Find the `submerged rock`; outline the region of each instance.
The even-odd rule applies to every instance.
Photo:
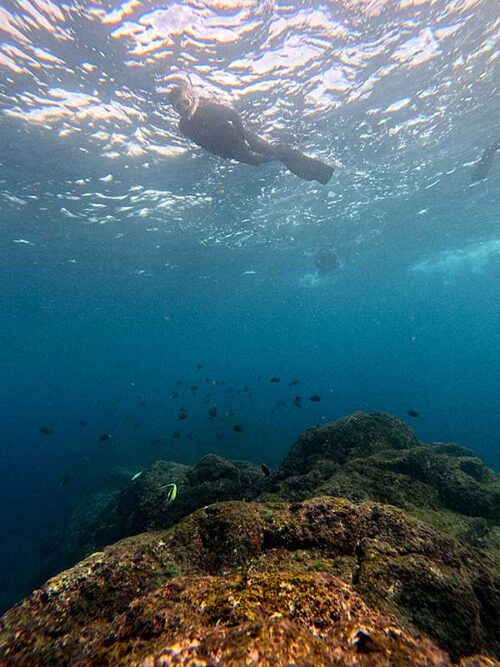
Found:
[[[452,665],[443,650],[450,651],[454,659],[480,652],[494,656],[500,654],[499,618],[500,601],[499,578],[488,560],[394,508],[372,503],[356,504],[343,499],[321,498],[301,503],[264,504],[238,501],[214,504],[191,514],[171,529],[126,538],[49,581],[1,618],[0,659],[11,665],[72,665],[246,665],[307,664],[341,665]]]
[[[440,443],[428,444],[420,442],[412,429],[398,419],[382,413],[355,413],[333,423],[311,428],[298,438],[270,484],[270,492],[261,497],[270,500],[301,500],[321,495],[342,496],[358,502],[373,500],[398,506],[428,521],[438,528],[497,554],[500,550],[500,477],[487,468],[472,451],[453,443]]]
[[[264,491],[266,477],[260,465],[242,461],[230,461],[209,453],[194,466],[162,461],[155,462],[138,477],[129,481],[125,488],[112,485],[83,502],[60,534],[52,536],[43,546],[43,562],[42,581],[56,572],[68,567],[89,554],[124,537],[150,530],[169,527],[196,509],[217,501],[236,499],[252,499]],[[176,501],[171,504],[166,503],[164,485],[176,483],[178,491]]]
[[[260,465],[243,461],[230,461],[212,454],[205,456],[194,466],[158,461],[125,487],[106,489],[82,503],[61,534],[52,536],[44,548],[44,567],[40,581],[120,538],[153,529],[169,527],[194,510],[214,502],[231,499],[297,501],[324,495],[339,496],[358,502],[373,500],[398,506],[473,546],[489,550],[491,555],[500,554],[500,479],[467,449],[452,443],[425,444],[419,441],[414,431],[400,420],[384,413],[354,413],[335,422],[308,429],[298,438],[276,473],[265,476]],[[174,482],[178,488],[177,500],[170,506],[164,502],[163,486]]]
[[[450,665],[459,659],[461,667],[493,667],[500,655],[500,481],[471,451],[453,443],[424,444],[401,420],[382,413],[355,413],[334,423],[315,427],[300,436],[278,470],[265,473],[260,465],[208,455],[194,466],[158,461],[127,484],[101,494],[82,506],[56,542],[59,555],[45,562],[54,572],[97,550],[92,556],[54,578],[3,617],[0,635],[0,665],[128,665],[147,667],[166,665],[322,664],[327,665]],[[166,503],[165,485],[177,484],[177,499]],[[134,534],[101,552],[102,546]]]

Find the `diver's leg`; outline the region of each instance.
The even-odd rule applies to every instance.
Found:
[[[245,129],[244,132],[244,138],[251,150],[246,151],[242,151],[242,156],[237,159],[242,162],[255,165],[273,161],[280,161],[293,173],[305,180],[311,181],[315,180],[325,185],[330,179],[333,173],[333,168],[318,160],[307,156],[295,149],[283,144],[274,145],[264,140],[257,135]]]
[[[244,137],[245,141],[253,152],[266,156],[271,159],[278,159],[277,154],[279,151],[279,146],[274,145],[266,141],[254,133],[246,129],[244,131]]]
[[[247,147],[243,149],[239,149],[233,156],[239,162],[251,165],[258,165],[271,162],[278,159],[272,156],[268,156],[255,152],[251,150]]]
[[[333,174],[333,168],[319,160],[307,156],[295,149],[285,146],[280,146],[277,152],[277,158],[293,173],[303,179],[309,181],[317,181],[322,184],[327,184]]]

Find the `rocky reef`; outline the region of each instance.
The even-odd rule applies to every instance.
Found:
[[[207,456],[193,467],[160,461],[100,504],[93,501],[94,513],[79,511],[65,535],[81,538],[61,549],[61,560],[136,532],[57,575],[2,617],[0,628],[0,666],[60,666],[272,665],[392,665],[490,667],[500,664],[500,576],[498,564],[499,479],[472,452],[454,444],[423,444],[405,424],[389,415],[356,413],[334,423],[309,429],[298,439],[277,471],[270,472],[254,464]],[[167,506],[160,486],[173,482],[178,485],[178,498]]]

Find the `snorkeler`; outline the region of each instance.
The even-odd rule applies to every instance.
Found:
[[[258,165],[275,161],[281,162],[294,174],[307,181],[317,181],[324,185],[329,181],[333,173],[333,168],[318,160],[305,155],[298,150],[282,144],[271,144],[245,128],[237,112],[229,107],[195,95],[193,89],[187,82],[183,81],[171,90],[169,98],[171,103],[180,116],[179,129],[187,138],[214,155],[251,165]]]
[[[494,142],[485,148],[481,157],[477,163],[471,178],[471,182],[475,183],[486,178],[490,170],[497,152],[500,152],[500,139],[496,139]]]

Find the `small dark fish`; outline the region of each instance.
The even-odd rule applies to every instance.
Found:
[[[242,392],[247,393],[251,390],[250,389],[249,386],[244,386],[242,390]]]
[[[140,407],[145,407],[146,405],[146,401],[142,400],[139,404]]]
[[[102,433],[97,438],[97,439],[99,442],[103,442],[108,440],[111,439],[112,436],[110,434]]]
[[[175,385],[178,389],[181,385],[182,387],[183,382],[182,380],[177,380]]]
[[[79,423],[80,426],[84,428],[88,426],[88,422],[84,421],[85,420],[80,420]]]
[[[417,418],[419,417],[419,413],[416,411],[412,409],[411,409],[407,411],[407,414],[412,417]]]
[[[322,398],[318,395],[313,395],[308,399],[312,402],[319,402],[321,399]]]
[[[171,398],[178,398],[180,394],[179,393],[178,391],[175,391],[171,393]]]
[[[187,412],[180,412],[177,417],[178,420],[184,420],[188,418],[188,416]]]
[[[218,440],[223,440],[224,438],[224,434],[218,434],[217,437]]]
[[[39,428],[39,432],[43,434],[48,435],[52,434],[54,431],[54,429],[50,427],[44,426],[43,426]]]
[[[293,403],[295,406],[300,408],[302,404],[302,400],[301,396],[297,395],[293,401]]]
[[[225,415],[228,417],[235,416],[236,414],[237,413],[233,410],[229,410],[225,412]]]
[[[208,415],[212,418],[217,417],[218,413],[218,410],[216,406],[212,407],[207,410]]]
[[[141,427],[141,423],[135,423],[134,425],[136,429],[139,429]]]
[[[277,383],[281,382],[281,379],[278,377],[275,376],[271,377],[269,381],[272,383]]]
[[[128,412],[125,416],[125,419],[129,420],[131,417],[131,416]]]
[[[264,474],[266,477],[271,475],[271,471],[269,467],[266,464],[262,463],[261,465],[261,469]]]
[[[192,387],[191,385],[191,391],[195,392],[196,391],[198,390],[198,386],[197,385],[193,385]]]
[[[199,362],[196,366],[196,367],[199,371],[202,367],[202,364],[200,363]]]
[[[238,433],[242,433],[243,431],[243,429],[241,425],[234,425],[232,430]]]
[[[288,384],[289,387],[296,386],[298,384],[298,380],[292,380],[294,381],[290,381]]]
[[[180,431],[177,431],[177,430],[173,432],[171,436],[172,439],[176,439],[180,437],[181,435]]]
[[[71,480],[73,477],[74,476],[70,473],[65,473],[61,478],[59,482],[59,486],[63,487],[67,485]]]

